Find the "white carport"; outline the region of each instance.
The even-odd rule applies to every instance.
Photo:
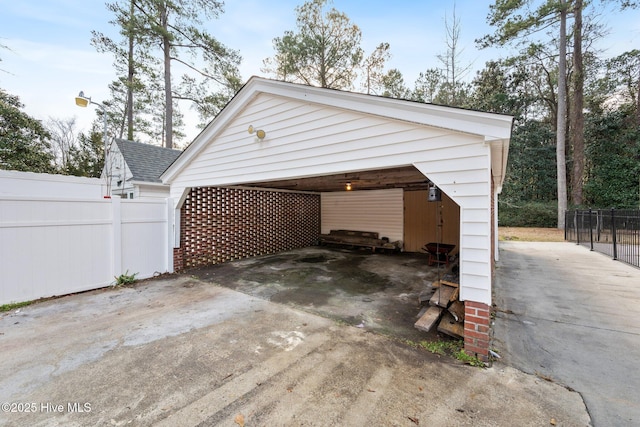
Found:
[[[412,165],[460,206],[460,254],[461,298],[490,304],[492,249],[492,216],[493,197],[497,197],[503,183],[513,117],[475,111],[305,86],[253,77],[219,115],[193,142],[170,168],[162,176],[163,182],[171,184],[171,195],[179,209],[187,188],[205,186],[245,186],[254,183],[316,177],[361,171],[387,169]],[[250,125],[267,133],[262,141],[246,131]]]
[[[374,179],[363,179],[361,187],[353,190],[406,188],[417,183],[434,183],[460,207],[460,299],[490,306],[493,260],[496,255],[497,196],[503,185],[513,118],[503,115],[307,86],[252,77],[224,109],[201,133],[160,178],[170,185],[176,211],[175,226],[178,247],[180,232],[180,209],[190,189],[200,187],[240,187],[323,193],[344,190],[344,180],[357,174]],[[248,132],[249,126],[265,131],[264,139]]]

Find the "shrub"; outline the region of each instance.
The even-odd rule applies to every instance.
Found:
[[[521,227],[534,227],[553,228],[557,227],[557,204],[555,201],[549,202],[528,202],[510,203],[499,201],[498,215],[500,226]]]
[[[136,276],[138,273],[129,274],[128,269],[126,272],[117,277],[113,277],[116,279],[115,280],[114,286],[118,286],[127,285],[134,283],[136,280]]]

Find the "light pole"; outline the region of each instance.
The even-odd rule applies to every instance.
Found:
[[[111,198],[110,190],[110,186],[109,173],[112,172],[107,170],[107,150],[108,152],[107,143],[107,114],[105,106],[101,103],[97,103],[91,100],[91,97],[86,97],[83,91],[80,91],[79,94],[75,98],[76,105],[84,108],[91,104],[97,105],[102,110],[103,116],[103,133],[104,155],[104,168],[106,187],[106,193],[105,198]]]

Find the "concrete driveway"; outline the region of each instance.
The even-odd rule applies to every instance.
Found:
[[[100,290],[47,301],[0,315],[0,378],[1,426],[102,426],[106,425],[165,426],[431,426],[542,426],[554,421],[557,426],[587,426],[590,420],[581,397],[563,387],[499,364],[487,369],[474,368],[408,345],[405,341],[360,328],[203,281],[188,275],[174,275],[141,282],[132,287]]]
[[[640,385],[640,270],[571,243],[500,242],[500,258],[495,285],[495,306],[497,310],[494,331],[494,347],[503,357],[502,361],[521,370],[567,385],[582,394],[595,426],[625,426],[640,425],[640,400],[637,395]]]
[[[187,273],[201,280],[222,285],[249,295],[297,308],[350,325],[362,327],[374,332],[417,342],[438,339],[435,329],[428,333],[418,330],[413,326],[422,307],[419,301],[419,294],[429,289],[438,276],[437,266],[429,267],[427,255],[407,253],[389,254],[373,253],[369,250],[352,250],[322,247],[309,247],[302,249],[229,262],[191,270]],[[446,274],[443,267],[439,275]]]

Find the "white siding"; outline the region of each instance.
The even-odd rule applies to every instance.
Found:
[[[221,185],[239,185],[250,182],[323,175],[336,173],[411,165],[416,161],[434,156],[453,158],[465,156],[470,148],[482,141],[481,137],[344,110],[296,101],[272,95],[261,94],[229,123],[171,182],[171,198],[180,199],[186,187]],[[267,136],[261,141],[247,132],[249,125],[265,130]],[[207,129],[201,137],[206,138]]]
[[[109,170],[109,173],[107,179],[109,179],[111,184],[111,194],[115,197],[121,197],[122,194],[127,194],[134,191],[134,188],[130,181],[132,174],[117,144],[113,142],[110,147],[106,163]]]
[[[136,182],[136,191],[134,195],[135,198],[146,198],[165,199],[169,197],[170,191],[170,187],[167,185],[151,184],[151,185],[140,182]]]
[[[467,155],[461,158],[442,158],[434,157],[425,162],[416,163],[415,166],[460,206],[460,296],[461,300],[471,300],[491,304],[491,223],[490,212],[491,202],[490,147],[481,143],[468,148]]]
[[[351,191],[328,193],[321,193],[321,229],[323,234],[327,234],[334,229],[342,229],[378,232],[380,237],[387,237],[392,241],[403,241],[403,189],[391,189],[389,190],[357,191]]]

